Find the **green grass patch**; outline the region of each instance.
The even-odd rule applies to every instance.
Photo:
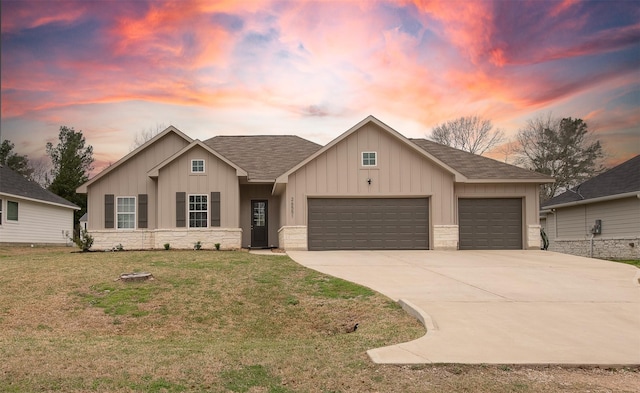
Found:
[[[633,265],[639,268],[640,268],[640,260],[638,259],[634,259],[636,260],[613,260],[611,261],[616,262],[623,263]]]
[[[263,388],[263,390],[258,390],[273,393],[286,393],[291,391],[282,386],[280,378],[276,377],[267,371],[267,369],[261,365],[251,365],[234,370],[225,371],[221,373],[221,379],[222,383],[225,388],[237,393],[245,393],[254,388]]]
[[[313,294],[318,297],[323,297],[333,299],[351,299],[360,297],[365,298],[372,296],[374,292],[368,288],[337,278],[319,274],[311,273],[305,277],[305,281],[313,290]]]
[[[158,288],[149,283],[105,283],[93,285],[88,293],[76,293],[81,297],[89,304],[96,307],[102,308],[106,314],[114,316],[122,316],[141,317],[149,314],[149,312],[140,309],[140,304],[149,302],[154,293],[158,293]]]

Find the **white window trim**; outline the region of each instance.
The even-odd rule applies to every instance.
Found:
[[[19,222],[19,215],[20,217],[19,210],[20,210],[19,206],[20,204],[18,203],[20,202],[7,200],[6,203],[6,211],[4,211],[4,213],[6,216],[5,221],[8,222]],[[15,203],[17,208],[17,214],[18,218],[17,219],[13,219],[9,218],[9,203]]]
[[[137,229],[137,198],[134,196],[117,196],[115,199],[115,211],[116,209],[115,224],[116,230],[123,231],[129,231]],[[134,217],[133,224],[134,224],[133,228],[119,228],[118,225],[118,216],[120,213],[118,210],[118,199],[124,199],[126,198],[133,198],[134,200],[134,211],[133,213]],[[132,214],[129,212],[124,212],[121,214]]]
[[[204,159],[192,159],[191,161],[191,165],[190,170],[192,174],[204,174],[206,171],[206,163]],[[202,170],[203,171],[199,172],[193,170],[194,166],[193,167],[195,161],[201,161],[202,163]]]
[[[187,228],[192,229],[205,229],[209,227],[210,211],[210,200],[209,195],[205,194],[188,194],[187,197],[187,218],[186,216],[187,222]],[[206,211],[207,217],[206,215],[205,223],[206,225],[202,227],[192,227],[191,225],[190,212],[204,212],[201,210],[190,210],[190,198],[193,196],[200,196],[205,197],[207,201],[206,206],[207,210]]]
[[[376,151],[363,151],[361,154],[361,160],[360,162],[362,167],[377,167],[378,162],[377,153]],[[373,165],[368,164],[364,164],[364,155],[367,154],[372,154],[372,152],[375,156],[375,164]]]
[[[4,214],[3,216],[4,209],[3,208],[4,199],[2,198],[0,198],[0,226],[2,226]]]

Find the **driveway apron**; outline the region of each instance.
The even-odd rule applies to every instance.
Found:
[[[423,322],[428,330],[425,336],[413,341],[368,351],[370,358],[376,363],[408,364],[425,363],[550,364],[614,366],[640,364],[640,270],[633,266],[545,251],[511,251],[292,251],[287,253],[293,260],[312,269],[366,286],[400,302],[406,310]]]

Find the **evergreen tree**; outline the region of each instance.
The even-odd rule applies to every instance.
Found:
[[[86,195],[76,193],[77,188],[88,180],[89,172],[93,169],[92,165],[93,161],[93,149],[91,145],[85,147],[85,140],[81,131],[76,131],[72,128],[62,126],[59,131],[58,144],[54,147],[50,141],[46,145],[46,150],[52,162],[53,168],[51,172],[52,181],[49,190],[56,194],[81,207],[81,211],[75,211],[74,224],[78,224],[80,217],[86,212],[87,202]]]
[[[8,140],[3,140],[0,146],[0,164],[9,168],[22,175],[31,181],[31,176],[35,170],[30,166],[29,161],[26,155],[19,155],[13,152],[15,145]]]

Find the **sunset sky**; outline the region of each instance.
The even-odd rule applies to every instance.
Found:
[[[2,0],[1,9],[1,138],[15,142],[17,152],[36,159],[45,155],[46,141],[56,142],[60,126],[65,125],[81,131],[94,150],[96,172],[129,152],[137,133],[163,125],[173,125],[191,137],[203,140],[218,135],[295,134],[321,144],[328,142],[370,114],[408,137],[425,137],[437,123],[467,115],[478,115],[490,119],[512,139],[528,119],[542,115],[583,118],[603,143],[611,166],[640,153],[640,3],[636,1],[324,1],[127,1],[123,0],[65,1]]]

